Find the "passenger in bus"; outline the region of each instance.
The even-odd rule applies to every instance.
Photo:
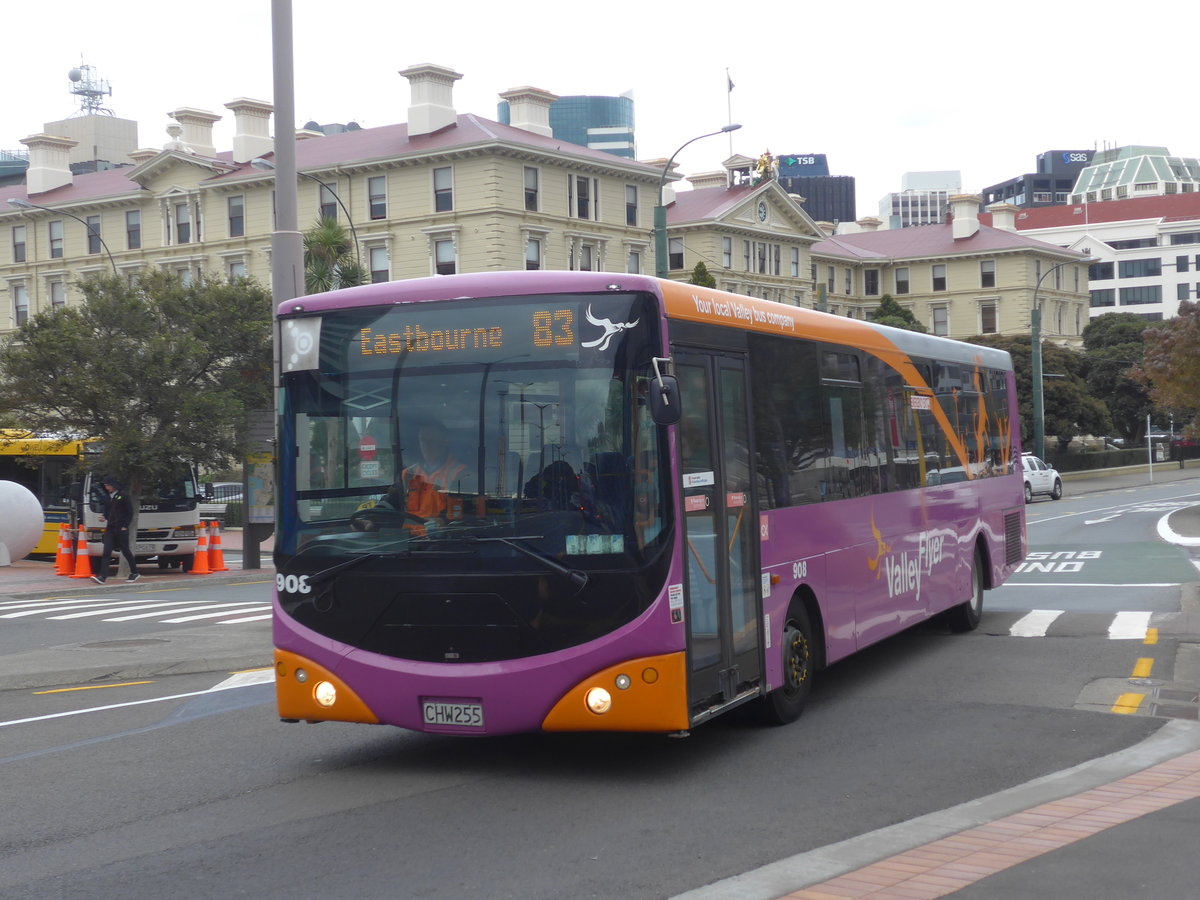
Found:
[[[115,550],[122,554],[129,566],[129,574],[126,581],[132,584],[140,579],[135,560],[130,547],[129,534],[133,519],[132,503],[114,476],[106,476],[102,482],[106,495],[102,497],[106,522],[98,573],[92,575],[92,580],[99,584],[104,584],[107,580],[110,561]]]

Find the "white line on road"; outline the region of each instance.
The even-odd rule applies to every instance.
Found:
[[[1125,611],[1117,613],[1109,627],[1109,639],[1131,639],[1144,640],[1146,635],[1152,613],[1139,611]]]
[[[1045,636],[1051,624],[1065,612],[1061,610],[1046,610],[1034,609],[1013,624],[1010,630],[1010,635],[1020,637],[1040,637]]]
[[[191,612],[215,610],[221,608],[226,608],[221,614],[231,614],[250,609],[256,610],[262,608],[260,604],[250,601],[232,602],[218,604],[206,604],[168,610],[158,610],[105,619],[108,622],[120,622],[161,616],[165,613],[175,614]],[[226,607],[237,607],[232,610]]]
[[[162,620],[164,623],[173,624],[178,624],[205,619],[216,618],[231,614],[235,610],[223,610],[223,611],[200,614],[167,619]],[[271,605],[257,605],[259,606],[246,607],[244,611],[257,613],[266,611],[269,615]],[[235,612],[241,612],[244,610],[238,610]]]
[[[208,689],[166,696],[68,711],[22,719],[0,722],[0,727],[43,721],[95,712],[201,696],[219,691],[256,685],[274,681],[274,668],[268,668],[239,673]]]

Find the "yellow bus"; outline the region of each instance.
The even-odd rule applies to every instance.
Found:
[[[43,535],[30,555],[54,555],[57,551],[61,523],[71,523],[72,505],[72,485],[81,480],[80,464],[83,454],[84,441],[35,436],[19,430],[0,429],[0,480],[11,481],[23,485],[36,496],[44,511],[44,526]]]

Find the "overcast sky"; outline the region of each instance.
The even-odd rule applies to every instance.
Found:
[[[1086,149],[1137,143],[1168,146],[1175,155],[1200,156],[1190,90],[1196,66],[1195,5],[1174,0],[1152,4],[1008,2],[989,4],[919,0],[908,2],[775,3],[760,7],[713,3],[665,4],[609,0],[599,7],[532,1],[512,6],[468,2],[420,4],[378,0],[293,0],[297,124],[356,121],[366,128],[405,121],[409,86],[396,72],[416,63],[437,63],[463,73],[454,93],[456,109],[495,119],[498,92],[529,84],[561,95],[634,93],[639,159],[666,158],[688,139],[734,121],[744,126],[732,135],[732,151],[743,154],[826,153],[832,174],[856,176],[858,215],[876,214],[878,200],[909,171],[961,170],[963,188],[971,192],[1033,169],[1037,153],[1052,149]],[[5,4],[0,149],[21,149],[19,139],[79,110],[66,73],[83,62],[112,86],[106,108],[139,124],[139,146],[162,147],[169,111],[188,105],[224,115],[214,131],[218,150],[231,148],[233,117],[223,105],[238,96],[273,100],[270,1],[186,5],[165,0],[130,0],[109,4],[63,0],[55,3]],[[718,169],[731,150],[729,135],[698,140],[678,156],[684,175]],[[727,92],[726,69],[736,87]]]

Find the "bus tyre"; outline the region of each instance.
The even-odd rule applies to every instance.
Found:
[[[783,656],[783,683],[761,700],[763,717],[767,723],[781,725],[790,723],[799,718],[803,711],[810,692],[815,667],[811,627],[807,613],[802,605],[796,604],[790,611],[783,630],[782,648]]]
[[[983,557],[977,549],[971,569],[971,596],[964,602],[946,612],[946,622],[951,631],[961,633],[974,630],[979,624],[982,618],[984,585],[983,572]]]

